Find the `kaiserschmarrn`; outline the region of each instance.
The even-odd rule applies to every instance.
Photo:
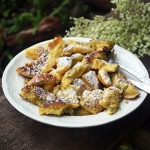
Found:
[[[38,110],[40,115],[54,115],[58,116],[65,115],[77,115],[75,116],[91,115],[103,112],[105,111],[108,114],[115,114],[119,110],[121,101],[125,99],[133,99],[139,96],[139,92],[135,86],[129,81],[123,73],[119,71],[119,65],[109,63],[109,59],[113,56],[114,50],[114,41],[107,41],[91,40],[88,42],[84,42],[69,40],[65,40],[60,36],[46,42],[43,46],[34,46],[30,47],[25,50],[25,57],[29,57],[33,60],[27,63],[20,67],[16,69],[17,73],[24,77],[25,84],[22,88],[19,94],[22,98],[38,106]]]

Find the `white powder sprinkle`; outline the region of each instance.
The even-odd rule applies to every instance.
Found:
[[[27,64],[21,69],[26,70],[26,73],[29,74],[33,75],[34,76],[39,73],[41,72],[42,68],[45,64],[48,57],[47,55],[43,54],[38,60],[34,60],[33,63],[29,64]]]
[[[90,71],[88,72],[82,76],[85,77],[88,82],[96,89],[100,88],[99,87],[99,80],[98,79],[95,71]]]
[[[100,75],[106,84],[110,84],[111,82],[110,78],[107,72],[105,71],[100,71],[100,73],[99,71]]]
[[[78,103],[79,103],[78,97],[76,91],[72,88],[67,88],[66,90],[62,90],[58,91],[57,96],[58,97],[61,99],[62,99],[62,100],[65,104],[66,102],[75,104]]]

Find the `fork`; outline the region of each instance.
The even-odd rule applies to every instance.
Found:
[[[132,70],[125,66],[121,64],[119,64],[112,59],[114,58],[110,58],[109,62],[111,63],[115,63],[119,65],[120,67],[121,68],[129,73],[134,76],[142,82],[142,83],[150,85],[150,78],[137,72]]]
[[[120,64],[119,63],[120,68],[121,68],[126,71],[128,72],[134,76],[142,82],[146,84],[150,85],[150,79],[146,76],[132,70]]]

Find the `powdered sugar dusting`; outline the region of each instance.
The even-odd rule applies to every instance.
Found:
[[[85,105],[90,108],[94,108],[98,106],[99,106],[99,102],[102,98],[102,93],[103,91],[99,89],[95,89],[97,90],[89,91],[86,90],[83,92],[82,99],[84,103],[84,105]]]
[[[28,62],[24,67],[20,68],[27,73],[27,74],[35,76],[36,74],[40,73],[42,69],[45,64],[48,57],[46,54],[44,54],[37,60],[35,60],[31,63],[29,64]]]
[[[100,88],[99,87],[99,80],[98,79],[95,71],[91,71],[87,72],[87,73],[83,75],[90,84],[96,89]]]
[[[40,87],[34,86],[34,91],[35,95],[36,95],[41,99],[45,100],[49,92],[44,90],[44,89]]]
[[[36,51],[36,54],[40,55],[44,54],[48,54],[48,49],[44,48],[43,46],[39,46]]]
[[[102,95],[103,91],[101,89],[97,89],[92,91],[85,90],[83,93],[82,98],[86,100],[91,100],[89,99],[94,100],[98,100],[102,99]]]
[[[55,80],[54,76],[48,73],[40,73],[38,74],[32,78],[29,82],[30,84],[30,82],[35,84],[43,81],[46,82],[46,81],[50,81],[54,82]]]
[[[72,83],[74,85],[78,88],[80,89],[81,88],[84,86],[85,86],[87,90],[91,90],[91,89],[83,80],[79,78],[80,79],[74,79]]]
[[[72,61],[73,60],[69,57],[59,57],[57,63],[57,70],[58,70],[65,67],[69,65],[71,65]]]
[[[43,106],[47,106],[49,104],[53,104],[54,103],[56,99],[55,95],[47,91],[40,87],[34,86],[34,92],[36,96],[38,96],[41,100],[45,100],[45,103],[44,101]]]
[[[111,80],[107,72],[105,70],[103,71],[98,72],[100,73],[100,75],[106,84],[110,84],[111,82]]]
[[[75,104],[78,103],[79,103],[78,97],[76,91],[72,88],[67,88],[66,90],[62,90],[58,91],[57,95],[61,100],[62,98],[62,102],[63,100],[66,104],[66,102]]]

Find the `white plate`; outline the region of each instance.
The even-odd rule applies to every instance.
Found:
[[[121,106],[119,110],[116,114],[112,115],[108,115],[106,112],[102,112],[98,114],[94,115],[84,116],[63,116],[59,117],[55,116],[43,116],[39,115],[37,106],[21,98],[18,93],[24,85],[24,81],[22,77],[21,76],[17,74],[16,69],[21,66],[22,66],[27,62],[29,62],[29,59],[24,56],[25,52],[24,50],[21,52],[13,58],[7,66],[3,74],[2,81],[2,85],[4,93],[6,97],[13,107],[14,107],[20,112],[28,117],[40,122],[51,125],[65,127],[87,127],[101,125],[114,121],[121,118],[135,110],[144,100],[147,94],[145,92],[141,91],[140,92],[140,97],[135,100],[130,100],[128,104],[126,104],[124,100],[121,102]],[[139,72],[144,75],[148,76],[148,73],[146,69],[140,60],[134,55],[133,54],[117,45],[115,45],[115,52],[117,53],[117,57],[116,60],[127,67]],[[90,39],[88,38],[64,38],[64,40],[69,39],[86,42]],[[130,78],[135,78],[129,74],[125,74]],[[43,45],[46,41],[44,42],[38,43],[38,45]]]

